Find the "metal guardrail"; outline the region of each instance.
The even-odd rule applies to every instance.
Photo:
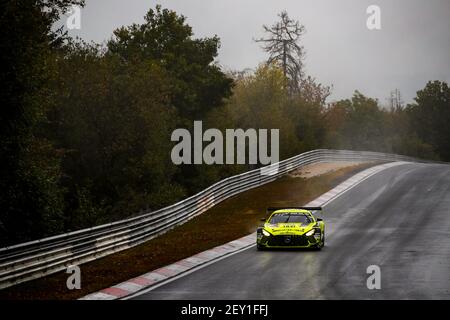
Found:
[[[7,247],[0,248],[0,289],[4,288],[66,269],[69,265],[85,263],[140,244],[157,236],[180,224],[185,222],[202,213],[217,204],[237,194],[273,181],[291,171],[308,164],[320,162],[335,161],[398,161],[425,162],[429,161],[398,155],[373,152],[319,149],[307,152],[282,161],[267,167],[257,169],[229,177],[186,199],[167,207],[135,217],[103,225],[33,241]]]

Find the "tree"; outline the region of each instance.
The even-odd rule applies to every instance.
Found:
[[[335,103],[327,111],[325,119],[327,128],[329,128],[328,142],[334,147],[339,148],[359,150],[385,151],[385,147],[384,126],[383,128],[384,115],[383,111],[379,108],[377,100],[365,96],[356,90],[351,99],[341,100]]]
[[[147,207],[154,209],[173,203],[185,194],[183,188],[172,181],[176,168],[171,162],[169,141],[171,132],[176,128],[177,116],[175,108],[170,104],[170,78],[166,71],[157,63],[145,61],[135,61],[131,64],[124,65],[117,56],[104,53],[101,47],[82,43],[74,43],[67,47],[63,59],[58,59],[58,80],[54,84],[56,104],[49,116],[51,121],[49,126],[55,145],[64,155],[62,163],[64,174],[63,185],[66,190],[65,228],[71,230],[90,226],[123,218]]]
[[[391,110],[399,110],[403,108],[404,104],[403,100],[402,99],[401,93],[399,89],[394,89],[396,90],[391,91],[390,96],[388,100],[389,102],[389,106]]]
[[[119,56],[123,62],[129,64],[138,61],[153,61],[161,65],[171,77],[171,101],[183,117],[190,119],[202,119],[208,111],[222,104],[222,100],[230,95],[233,81],[222,72],[214,60],[218,53],[220,42],[217,36],[211,38],[193,39],[192,29],[185,21],[185,17],[167,9],[163,9],[158,5],[155,10],[150,9],[145,18],[145,23],[140,25],[134,24],[128,27],[123,27],[114,31],[114,37],[108,43],[108,53]]]
[[[227,123],[228,127],[267,129],[279,129],[280,139],[280,160],[317,147],[321,137],[317,135],[320,126],[320,109],[317,105],[305,101],[298,96],[290,96],[286,85],[287,81],[280,66],[263,64],[253,73],[244,75],[237,80],[233,93],[221,111],[220,115],[215,114],[214,127],[222,128],[219,123]]]
[[[254,41],[263,43],[263,48],[269,55],[268,64],[276,63],[281,66],[284,75],[289,81],[289,87],[291,92],[295,92],[299,90],[301,82],[304,77],[303,62],[305,54],[304,47],[298,43],[305,32],[305,27],[300,22],[289,18],[287,11],[282,11],[278,16],[281,20],[270,26],[263,25],[264,31],[269,35],[265,38],[261,38]]]
[[[42,135],[41,128],[46,121],[45,114],[52,102],[52,94],[47,86],[49,80],[53,75],[51,59],[52,51],[61,46],[66,36],[62,29],[52,30],[53,23],[72,5],[83,5],[83,0],[38,0],[34,1],[20,0],[1,1],[0,10],[0,39],[2,46],[0,53],[0,64],[2,68],[0,79],[2,86],[0,93],[0,157],[2,161],[0,168],[0,246],[21,240],[22,241],[50,234],[60,230],[59,218],[62,210],[62,198],[58,186],[59,174],[59,157],[49,141]]]
[[[445,161],[450,161],[450,88],[446,82],[436,81],[431,81],[426,84],[425,88],[417,92],[417,96],[414,98],[415,102],[407,107],[407,111],[410,116],[414,130],[423,141],[431,145],[436,153]]]

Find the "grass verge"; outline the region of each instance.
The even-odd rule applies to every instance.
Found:
[[[245,192],[228,199],[188,222],[171,230],[160,236],[136,247],[81,265],[81,290],[67,290],[66,283],[68,274],[61,272],[1,290],[0,291],[0,300],[59,300],[76,299],[88,294],[119,283],[200,252],[244,236],[255,231],[260,219],[264,217],[266,208],[270,206],[301,206],[323,194],[349,177],[366,168],[375,164],[369,163],[344,168],[318,176],[307,179],[287,176],[265,185]]]

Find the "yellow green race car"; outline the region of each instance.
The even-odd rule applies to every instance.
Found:
[[[323,220],[314,216],[312,212],[322,210],[322,207],[290,207],[288,208],[268,208],[269,217],[261,220],[265,222],[263,226],[257,229],[257,249],[260,250],[268,248],[312,248],[320,250],[325,245],[325,225]]]

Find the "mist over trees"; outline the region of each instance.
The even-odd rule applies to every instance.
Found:
[[[280,159],[286,158],[315,148],[334,148],[381,151],[450,161],[450,89],[445,82],[431,81],[419,92],[413,104],[404,106],[399,92],[392,96],[391,108],[382,108],[379,102],[356,91],[353,96],[343,100],[326,103],[331,89],[305,73],[301,36],[306,28],[283,12],[274,26],[265,28],[267,36],[263,42],[269,57],[255,71],[227,73],[216,62],[220,41],[217,36],[199,39],[195,37],[184,16],[158,6],[146,13],[144,23],[121,27],[114,31],[106,46],[68,38],[61,30],[53,30],[52,26],[71,4],[83,5],[82,0],[30,1],[2,1],[0,22],[2,72],[0,146],[2,165],[0,169],[0,247],[108,222],[138,214],[142,210],[154,210],[176,202],[226,177],[253,168],[246,165],[174,165],[169,157],[174,143],[169,139],[173,130],[181,127],[191,129],[194,120],[204,120],[204,127],[223,129],[230,128],[280,129]]]

